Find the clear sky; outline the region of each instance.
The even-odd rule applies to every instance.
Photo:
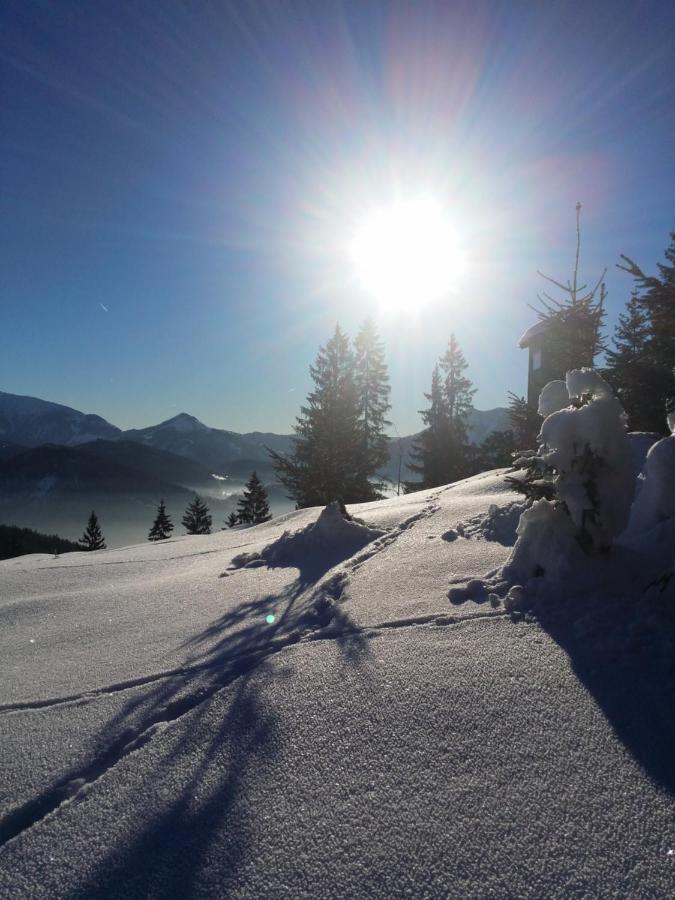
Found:
[[[563,279],[572,274],[575,202],[583,202],[582,274],[592,280],[607,266],[610,327],[630,294],[631,280],[614,268],[622,251],[653,270],[675,225],[675,5],[668,2],[406,2],[273,2],[4,0],[0,7],[0,389],[49,399],[100,414],[121,427],[149,425],[186,410],[213,427],[289,431],[310,384],[308,366],[338,321],[352,334],[367,313],[373,313],[387,346],[392,385],[392,418],[400,433],[414,432],[434,363],[454,330],[465,353],[479,409],[506,404],[507,389],[525,392],[526,359],[517,338],[535,317],[528,307],[542,287],[537,268]],[[356,279],[345,247],[360,217],[396,192],[431,192],[448,212],[467,262],[449,294],[434,304],[393,314],[379,307]]]

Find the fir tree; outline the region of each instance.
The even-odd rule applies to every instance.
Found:
[[[85,550],[90,551],[105,549],[106,547],[96,513],[92,510],[90,514],[85,532],[79,542]]]
[[[531,449],[536,446],[536,440],[541,424],[541,418],[524,397],[520,397],[512,392],[508,392],[509,402],[508,420],[514,443],[513,451]]]
[[[468,441],[467,432],[467,418],[472,408],[471,400],[474,392],[471,381],[463,374],[467,368],[466,361],[453,333],[450,339],[447,350],[433,371],[431,391],[425,396],[431,405],[427,410],[419,411],[427,427],[418,435],[410,454],[413,461],[407,467],[423,476],[421,482],[408,482],[405,487],[408,491],[437,486],[453,482],[470,474],[475,464],[475,455]]]
[[[188,535],[211,534],[212,519],[207,506],[204,500],[199,495],[195,495],[194,499],[188,506],[182,519],[182,523]]]
[[[158,508],[156,516],[148,535],[148,541],[156,541],[163,540],[169,537],[174,528],[170,517],[166,512],[164,500],[161,498]]]
[[[513,461],[513,454],[516,449],[514,434],[511,429],[490,432],[478,449],[477,466],[478,471],[484,471],[511,466]]]
[[[472,398],[475,391],[472,387],[472,382],[463,373],[469,367],[454,335],[452,334],[446,351],[440,361],[440,367],[444,374],[444,387],[447,403],[450,425],[454,440],[459,448],[468,445],[467,430],[467,418],[472,409]]]
[[[315,364],[309,368],[315,386],[296,421],[292,453],[287,457],[269,449],[275,471],[298,508],[316,505],[325,505],[338,498],[349,504],[370,498],[372,489],[367,477],[373,473],[364,457],[358,396],[354,380],[354,360],[348,338],[337,325],[333,336],[324,347],[320,348]]]
[[[563,292],[563,299],[557,299],[545,292],[538,296],[539,307],[532,307],[547,326],[547,367],[552,371],[552,377],[563,379],[568,370],[584,367],[593,367],[595,358],[603,348],[601,332],[605,313],[604,305],[606,297],[604,281],[606,268],[593,288],[589,291],[586,284],[578,284],[578,277],[581,239],[580,220],[581,203],[576,204],[576,233],[577,237],[575,263],[572,278],[564,284],[540,272],[540,276]]]
[[[412,461],[408,463],[408,468],[422,477],[420,481],[406,482],[406,491],[413,491],[446,483],[444,479],[446,468],[446,454],[449,441],[449,413],[439,367],[437,364],[433,371],[430,392],[424,395],[430,404],[428,408],[419,412],[426,427],[416,438],[409,453]]]
[[[655,419],[663,418],[658,395],[651,390],[655,374],[653,365],[648,356],[647,350],[650,334],[649,317],[635,292],[627,304],[625,313],[620,315],[613,339],[614,350],[607,350],[607,366],[603,373],[615,391],[629,419],[629,426],[632,430],[649,431]]]
[[[234,527],[239,524],[239,519],[236,513],[233,510],[229,515],[226,521],[226,527],[230,528],[230,529]]]
[[[246,485],[243,496],[238,502],[238,512],[237,521],[244,524],[259,524],[271,520],[267,493],[255,470]]]
[[[385,417],[390,407],[389,399],[390,387],[383,345],[379,339],[372,320],[368,318],[363,324],[354,342],[354,377],[358,403],[364,461],[368,472],[374,473],[388,462],[389,454],[389,441],[383,430],[391,424]],[[376,499],[380,496],[377,490],[373,488],[372,499]]]
[[[642,391],[642,400],[640,410],[640,421],[645,430],[664,432],[666,405],[675,394],[675,232],[672,232],[670,245],[665,252],[666,264],[658,264],[659,276],[649,276],[630,258],[622,254],[625,265],[619,264],[620,268],[632,275],[638,286],[638,302],[648,320],[649,334],[644,347],[645,367],[639,372],[646,382],[644,386],[636,385],[636,393]]]

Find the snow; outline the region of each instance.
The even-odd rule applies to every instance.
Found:
[[[624,411],[607,384],[592,368],[569,371],[566,381],[570,401],[586,397],[589,401],[579,407],[570,406],[551,413],[544,421],[539,437],[542,446],[541,459],[557,471],[554,481],[558,496],[566,505],[572,520],[579,530],[584,529],[589,533],[596,547],[606,547],[627,525],[635,489],[631,444],[626,436]],[[545,397],[552,393],[548,384],[542,392]]]
[[[549,322],[546,320],[540,320],[528,328],[520,338],[518,342],[518,345],[521,349],[527,347],[531,342],[533,338],[546,332],[549,327]]]
[[[668,896],[672,889],[675,758],[672,591],[647,586],[673,555],[674,519],[658,522],[647,544],[621,545],[612,559],[571,560],[556,524],[553,548],[545,534],[552,513],[545,500],[527,511],[497,470],[442,488],[351,507],[351,523],[335,507],[297,511],[259,526],[93,553],[31,556],[0,562],[0,756],[0,896],[14,898],[276,897]],[[533,573],[520,540],[529,530],[551,559],[548,574]]]
[[[538,414],[545,418],[553,413],[566,408],[570,405],[570,399],[567,387],[566,382],[558,380],[547,383],[540,393],[538,404]]]
[[[629,526],[627,530],[631,533],[643,532],[670,518],[675,516],[675,434],[657,441],[650,449],[645,459],[641,489],[631,509]]]

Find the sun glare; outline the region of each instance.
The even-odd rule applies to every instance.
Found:
[[[416,310],[421,306],[441,298],[451,292],[464,266],[456,235],[441,205],[432,198],[420,197],[396,202],[371,214],[357,230],[350,248],[352,259],[363,287],[375,296],[385,309],[399,312]]]

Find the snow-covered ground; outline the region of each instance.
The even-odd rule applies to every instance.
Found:
[[[512,552],[522,500],[496,471],[450,486],[349,509],[363,524],[340,523],[318,509],[295,512],[260,526],[88,554],[20,557],[0,564],[0,898],[372,897],[670,897],[675,887],[675,626],[672,593],[648,587],[632,545],[597,563],[531,612],[507,612],[503,601],[487,592]]]

